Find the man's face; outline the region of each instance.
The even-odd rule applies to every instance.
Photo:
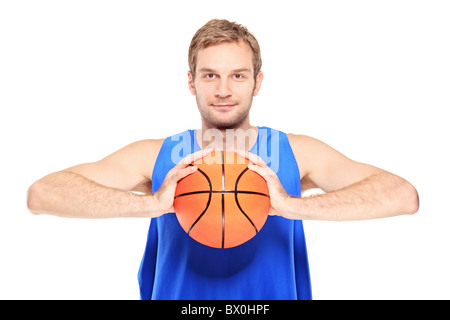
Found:
[[[195,80],[189,72],[189,86],[191,93],[196,96],[197,104],[202,117],[203,124],[219,129],[236,128],[243,124],[248,124],[249,111],[251,107],[253,98],[259,91],[263,77],[262,71],[258,74],[255,82],[252,58],[253,54],[249,45],[243,42],[237,42],[233,43],[224,43],[208,47],[199,51],[197,57],[197,63]]]

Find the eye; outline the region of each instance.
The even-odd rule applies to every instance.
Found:
[[[207,79],[214,79],[215,78],[215,74],[209,73],[211,74],[206,74],[205,77]]]
[[[240,80],[244,79],[244,76],[241,74],[235,74],[234,77],[235,79]]]

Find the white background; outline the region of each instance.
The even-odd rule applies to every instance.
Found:
[[[449,179],[450,35],[450,11],[448,1],[156,1],[18,1],[0,1],[0,127],[1,133],[0,298],[5,299],[139,299],[137,273],[147,237],[149,219],[127,219],[92,221],[64,219],[48,216],[34,216],[27,211],[25,202],[26,190],[31,183],[47,174],[79,163],[95,161],[132,142],[148,138],[160,138],[201,125],[196,105],[187,88],[187,53],[190,40],[197,29],[212,18],[224,18],[244,24],[255,34],[261,45],[265,77],[260,95],[256,98],[251,112],[252,124],[269,126],[288,132],[310,135],[325,142],[353,159],[375,165],[406,178],[419,190],[421,206],[417,215],[362,222],[305,222],[314,299],[450,299],[449,211],[447,187]]]

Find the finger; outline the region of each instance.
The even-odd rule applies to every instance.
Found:
[[[262,168],[254,164],[250,163],[249,162],[248,167],[249,169],[257,173],[262,175],[262,170],[263,172]]]
[[[183,168],[187,166],[193,162],[207,156],[209,154],[214,150],[210,149],[204,149],[206,150],[201,150],[191,154],[182,159],[174,168],[179,169]]]
[[[176,172],[173,177],[175,183],[187,176],[197,171],[198,167],[196,166],[189,166]]]
[[[262,158],[257,155],[246,151],[239,150],[235,151],[242,157],[249,159],[249,161],[255,164],[264,168],[268,168],[269,167]]]
[[[255,172],[262,176],[266,181],[268,183],[272,175],[272,172],[270,168],[269,167],[265,168],[259,166],[255,164],[251,164],[251,162],[248,166],[248,167],[250,170]]]
[[[196,152],[191,155],[190,163],[194,162],[203,158],[210,154],[214,149],[203,149],[201,150]]]
[[[207,149],[201,150],[198,155],[195,155],[192,160],[193,160],[192,163],[195,164],[200,164],[204,163],[202,162],[203,160],[202,159],[211,154],[214,150],[214,149],[209,148]]]

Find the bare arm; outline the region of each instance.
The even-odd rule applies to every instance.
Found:
[[[174,167],[168,174],[159,191],[151,195],[151,174],[162,140],[148,140],[134,143],[97,162],[83,164],[58,172],[53,173],[35,182],[28,190],[27,204],[30,211],[35,214],[48,214],[62,217],[85,218],[142,217],[156,217],[168,212],[173,204],[173,194],[178,180],[195,171],[196,167],[186,167],[190,158],[188,157]],[[139,190],[140,194],[132,193]]]
[[[407,180],[381,169],[351,160],[322,142],[309,137],[289,135],[289,139],[301,171],[303,180],[308,181],[309,185],[322,189],[327,193],[305,198],[290,197],[285,191],[274,172],[258,157],[249,154],[249,159],[255,164],[248,167],[261,174],[268,183],[271,199],[272,213],[291,219],[312,220],[357,220],[381,218],[404,214],[414,214],[418,209],[418,196],[414,187]]]
[[[144,186],[151,184],[149,167],[152,168],[153,154],[158,152],[161,142],[153,140],[147,140],[131,144],[97,162],[81,164],[46,176],[36,182],[29,188],[27,201],[29,210],[35,214],[48,214],[63,217],[90,218],[135,217],[150,216],[156,213],[150,209],[155,207],[151,197],[135,194],[130,191],[139,191],[145,194],[150,194],[151,190],[145,190]],[[150,165],[144,166],[144,158]]]
[[[403,179],[388,172],[381,172],[369,176],[361,181],[355,183],[338,190],[305,198],[293,198],[289,199],[284,215],[292,219],[311,220],[325,220],[340,221],[373,219],[382,218],[405,214],[412,214],[418,211],[418,200],[416,191],[413,186]]]
[[[29,188],[27,201],[29,210],[35,214],[46,214],[71,218],[94,218],[99,219],[103,218],[124,217],[151,217],[157,214],[156,206],[153,197],[135,194],[130,192],[105,186],[98,183],[77,173],[66,171],[61,171],[49,175],[37,181]],[[95,168],[95,164],[90,167]]]

